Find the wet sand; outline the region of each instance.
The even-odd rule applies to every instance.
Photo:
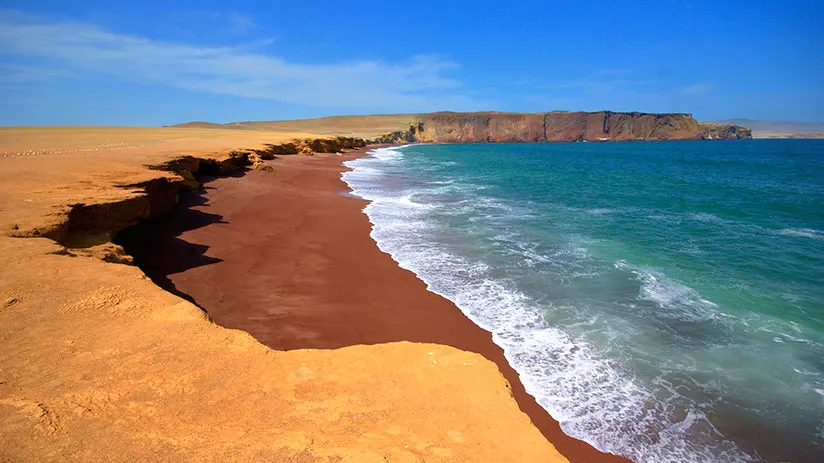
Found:
[[[519,406],[555,447],[572,462],[615,462],[627,460],[599,452],[586,443],[564,435],[559,426],[526,391],[489,333],[473,324],[452,302],[426,290],[425,284],[412,273],[397,266],[390,256],[380,251],[370,236],[371,225],[362,210],[367,202],[344,194],[349,189],[341,179],[342,162],[365,154],[361,151],[342,155],[284,156],[270,162],[276,172],[250,172],[239,178],[220,178],[208,182],[203,191],[186,193],[173,217],[157,220],[123,233],[119,238],[147,274],[161,286],[200,305],[218,325],[244,330],[273,349],[330,349],[359,344],[373,344],[400,341],[438,343],[478,353],[495,362],[509,382]]]

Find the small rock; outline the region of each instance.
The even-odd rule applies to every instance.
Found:
[[[259,162],[255,162],[252,166],[252,169],[255,170],[266,172],[273,172],[274,168],[270,165],[264,162],[260,161],[257,161]]]

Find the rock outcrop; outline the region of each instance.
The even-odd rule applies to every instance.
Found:
[[[345,137],[327,137],[323,138],[309,138],[276,144],[263,144],[264,148],[244,150],[232,150],[216,157],[184,155],[174,157],[162,163],[147,165],[148,170],[163,172],[146,180],[134,182],[118,182],[114,185],[121,191],[118,198],[111,198],[101,201],[69,203],[61,207],[62,211],[49,214],[49,222],[33,224],[14,224],[4,229],[6,235],[14,237],[44,237],[49,238],[69,248],[88,248],[110,242],[117,232],[145,220],[170,212],[176,203],[181,189],[199,189],[201,184],[198,178],[202,176],[228,176],[248,169],[266,171],[274,171],[273,166],[263,161],[274,159],[278,155],[325,153],[337,153],[366,146],[364,139]],[[119,259],[103,252],[101,259],[112,261]]]
[[[752,139],[753,137],[751,129],[736,125],[729,124],[709,123],[700,123],[703,139],[714,140],[745,139]]]
[[[309,138],[281,144],[266,144],[264,149],[256,149],[247,153],[251,155],[256,155],[264,160],[273,159],[275,155],[305,154],[312,153],[337,153],[342,151],[361,148],[366,146],[366,141],[360,138],[346,137],[339,136],[330,138]]]
[[[621,113],[608,111],[592,112],[571,112],[556,111],[545,113],[508,113],[492,112],[464,113],[442,112],[422,115],[405,130],[391,133],[372,141],[379,143],[431,142],[444,143],[515,142],[664,140],[739,139],[748,139],[753,137],[749,129],[733,125],[699,123],[689,114],[677,114]]]

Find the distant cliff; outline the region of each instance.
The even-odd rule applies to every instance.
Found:
[[[466,143],[481,142],[520,142],[661,140],[752,139],[751,130],[737,125],[699,123],[689,114],[674,114],[620,113],[608,111],[592,112],[568,112],[557,111],[545,113],[508,113],[490,112],[464,113],[442,112],[420,115],[407,129],[387,134],[373,141],[380,143],[416,142]]]

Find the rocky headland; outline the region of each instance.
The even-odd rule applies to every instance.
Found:
[[[468,113],[441,112],[416,116],[408,127],[376,138],[375,142],[426,142],[449,143],[506,142],[544,142],[660,140],[724,140],[753,138],[750,129],[736,125],[698,122],[689,114],[654,114],[634,112],[628,113],[606,111],[592,112],[571,112],[555,111],[544,113],[512,113],[490,112]]]
[[[467,113],[441,112],[422,114],[404,114],[357,116],[340,116],[290,121],[237,122],[225,124],[191,122],[176,126],[194,128],[207,127],[250,131],[265,130],[284,130],[299,131],[307,126],[319,133],[347,134],[369,140],[374,143],[426,143],[549,142],[659,140],[723,140],[752,138],[752,132],[749,128],[731,123],[698,122],[689,114],[672,114],[600,111],[596,112],[577,112],[553,111],[540,113],[476,112]]]

